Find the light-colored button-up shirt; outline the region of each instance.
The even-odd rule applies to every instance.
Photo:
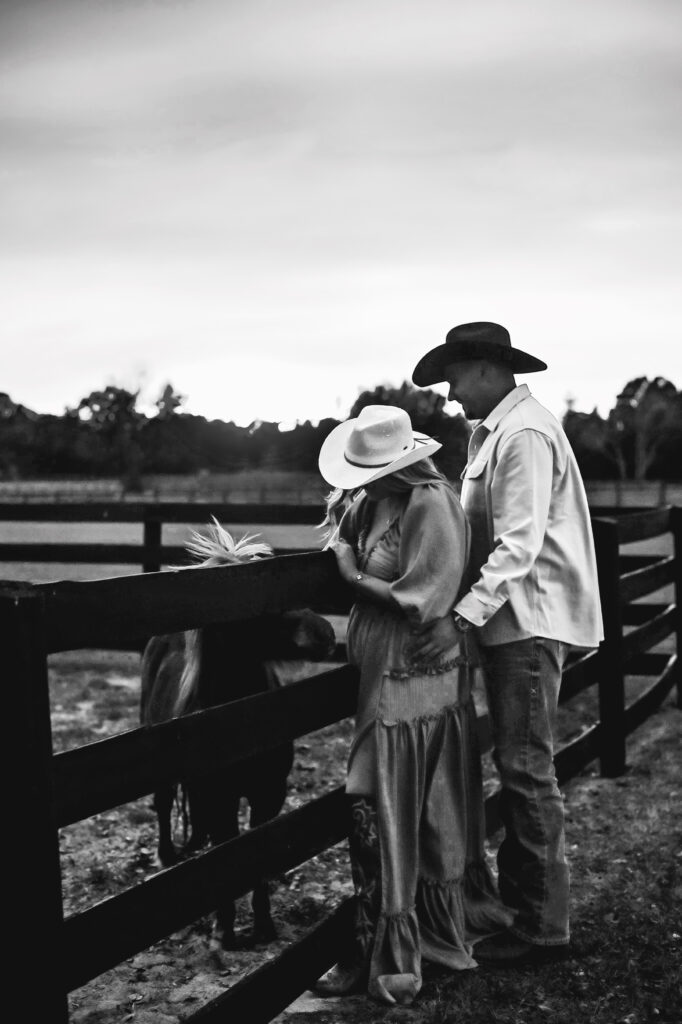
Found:
[[[478,627],[479,642],[490,646],[535,636],[559,640],[580,648],[597,647],[603,635],[594,547],[588,504],[577,463],[560,423],[532,397],[525,383],[511,391],[474,430],[470,439],[467,465],[464,471],[461,500],[472,530],[471,556],[474,584],[457,604],[454,610]]]

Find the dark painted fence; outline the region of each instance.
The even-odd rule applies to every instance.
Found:
[[[0,630],[6,663],[8,802],[11,866],[6,876],[19,899],[6,900],[11,950],[6,956],[13,991],[22,993],[26,1015],[59,1024],[68,1020],[67,993],[212,910],[218,893],[237,897],[248,892],[259,878],[274,878],[345,838],[348,828],[341,789],[319,796],[300,808],[65,919],[62,910],[59,827],[150,793],[161,782],[233,762],[351,715],[355,706],[356,678],[345,664],[274,693],[263,694],[55,755],[51,743],[47,656],[52,652],[91,646],[137,649],[148,636],[223,621],[239,621],[302,606],[343,612],[350,596],[340,582],[332,554],[317,552],[278,557],[226,568],[177,570],[104,580],[37,585],[0,583]],[[650,715],[676,682],[682,701],[682,679],[677,654],[651,651],[673,633],[678,651],[682,634],[682,510],[676,508],[593,520],[607,636],[601,648],[569,663],[564,673],[560,701],[568,701],[595,684],[599,692],[600,719],[555,754],[558,778],[563,783],[597,758],[605,775],[620,774],[626,765],[626,736]],[[350,903],[344,903],[310,934],[187,1019],[195,1024],[248,1019],[251,1024],[269,1021],[335,960],[341,936],[350,923]],[[673,556],[623,556],[620,545],[670,532],[674,538]],[[630,675],[648,677],[646,689],[629,707],[625,702],[625,679]],[[673,584],[675,601],[643,604],[641,599]],[[495,794],[486,803],[488,835],[499,828]],[[481,717],[478,728],[484,746],[490,745],[487,717]],[[205,514],[194,505],[191,522]]]

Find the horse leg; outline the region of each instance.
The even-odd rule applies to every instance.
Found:
[[[171,814],[176,792],[176,785],[170,784],[154,791],[153,804],[157,815],[158,825],[158,841],[157,852],[159,861],[163,867],[169,867],[178,862],[178,855],[173,844],[171,834]]]
[[[250,827],[255,828],[265,823],[278,815],[286,799],[288,775],[291,765],[286,752],[283,757],[273,751],[263,766],[262,778],[258,787],[252,792],[250,822]],[[271,915],[270,888],[269,882],[265,880],[258,883],[253,891],[252,899],[253,921],[253,943],[269,943],[277,939],[277,932]]]
[[[204,847],[209,840],[211,808],[215,795],[211,781],[204,778],[194,778],[187,781],[186,788],[189,810],[191,832],[186,848],[188,852],[194,852]]]
[[[221,794],[214,792],[214,800],[209,810],[208,825],[211,841],[215,845],[236,838],[239,834],[239,820],[238,820],[240,797],[237,792],[229,791]],[[239,948],[243,943],[238,942],[234,927],[236,915],[235,900],[220,896],[216,910],[216,919],[213,931],[214,938],[219,942],[223,949],[230,950]]]

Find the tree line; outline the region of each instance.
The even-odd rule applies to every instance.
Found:
[[[253,468],[315,472],[320,444],[339,421],[328,417],[316,424],[306,421],[284,431],[277,422],[256,420],[246,427],[183,412],[184,399],[169,383],[161,393],[151,416],[138,409],[139,393],[110,385],[91,393],[61,416],[35,413],[0,392],[0,479],[23,479],[66,476],[118,477],[133,490],[145,474],[194,474],[200,471],[221,473]],[[585,479],[682,479],[682,393],[667,379],[641,377],[627,383],[607,416],[577,411],[569,404],[562,421]],[[437,438],[444,445],[435,459],[449,478],[456,478],[465,464],[470,427],[463,415],[446,412],[445,399],[434,391],[416,389],[406,381],[398,387],[380,386],[360,393],[349,413],[353,417],[367,404],[395,404],[407,410],[414,428]]]

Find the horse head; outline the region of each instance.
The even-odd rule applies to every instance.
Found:
[[[192,531],[185,550],[192,556],[192,568],[208,568],[239,564],[273,554],[271,546],[264,542],[257,542],[256,535],[245,534],[238,542],[212,515],[212,524],[208,526],[206,532]],[[201,670],[202,632],[199,628],[185,632],[185,658],[174,708],[174,715],[181,715],[191,709],[197,695],[197,686]]]

